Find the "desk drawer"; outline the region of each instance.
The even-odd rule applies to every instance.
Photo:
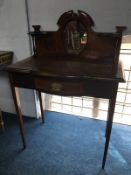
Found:
[[[80,96],[84,95],[85,90],[83,82],[71,80],[67,80],[63,81],[64,80],[58,80],[46,79],[36,78],[35,81],[35,87],[36,89],[47,93],[59,95],[63,95],[67,96],[65,95],[72,96]]]
[[[29,74],[19,73],[17,72],[15,73],[16,72],[12,73],[11,74],[13,80],[14,86],[24,88],[34,89],[34,84],[33,77]]]

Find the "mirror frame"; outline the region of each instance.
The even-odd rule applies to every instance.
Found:
[[[78,35],[79,35],[78,29],[75,36],[75,32],[74,34],[74,40],[70,46],[71,46],[70,48],[68,44],[67,46],[67,43],[66,30],[71,23],[71,22],[76,21],[76,27],[77,28],[78,26],[77,25],[80,24],[82,25],[85,30],[85,32],[88,36],[88,32],[91,31],[92,31],[92,27],[94,26],[94,22],[90,16],[86,13],[80,10],[76,11],[78,12],[76,14],[73,10],[69,10],[71,11],[66,12],[60,16],[59,20],[58,20],[57,24],[59,27],[59,31],[61,32],[64,44],[65,49],[68,54],[79,54],[83,51],[87,44],[87,40],[86,43],[81,47],[82,44],[77,42],[82,42],[79,40],[81,40]],[[73,38],[69,38],[70,40]]]

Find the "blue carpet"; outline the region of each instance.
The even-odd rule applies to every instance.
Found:
[[[102,159],[103,155],[105,138],[104,139],[105,129],[105,122],[86,118],[81,118],[70,115],[52,112],[45,112],[45,124],[42,124],[40,120],[25,118],[24,119],[27,144],[27,148],[23,151],[21,150],[22,146],[16,119],[15,117],[7,116],[4,117],[6,130],[3,134],[0,134],[0,175],[131,175],[131,127],[126,125],[114,124],[113,126],[111,138],[109,151],[105,167],[105,171],[101,169]]]

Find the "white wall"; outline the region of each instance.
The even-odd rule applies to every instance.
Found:
[[[44,1],[40,0],[29,0],[30,8],[30,12],[31,24],[41,24],[44,30],[52,30],[57,29],[57,27],[56,23],[60,15],[64,12],[70,10],[82,10],[90,14],[93,19],[95,23],[95,30],[100,31],[115,31],[115,26],[118,25],[128,25],[128,31],[130,31],[131,33],[131,0],[80,0],[52,0]],[[130,27],[129,25],[130,22]]]
[[[27,31],[25,9],[23,0],[0,0],[0,50],[12,50],[14,53],[14,61],[20,60],[30,55],[29,49],[29,45]],[[9,82],[7,74],[3,73],[0,73],[0,106],[2,110],[8,112],[15,113],[15,110],[10,89]],[[32,91],[30,90],[21,90],[22,111],[24,115],[35,116],[35,110],[34,95]]]
[[[128,26],[127,31],[129,33],[131,33],[131,1],[129,0],[74,0],[49,0],[45,1],[39,0],[28,0],[29,4],[30,15],[31,25],[36,24],[40,24],[44,30],[56,30],[57,28],[56,23],[60,15],[64,12],[72,9],[77,11],[78,9],[83,10],[89,13],[93,19],[95,23],[95,31],[115,31],[115,25],[124,25]],[[22,59],[30,55],[29,49],[29,45],[27,31],[27,27],[24,3],[24,0],[0,0],[0,50],[10,50],[14,51],[15,55],[14,57],[14,61]],[[5,111],[14,113],[15,111],[7,75],[4,73],[0,74],[0,107]],[[22,110],[24,115],[34,116],[36,115],[33,91],[29,90],[22,90],[21,92],[22,106]]]

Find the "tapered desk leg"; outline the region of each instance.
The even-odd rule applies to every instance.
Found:
[[[4,127],[4,123],[2,115],[2,112],[0,108],[0,127],[4,133],[5,128]]]
[[[38,91],[39,100],[40,104],[41,116],[43,124],[45,120],[44,119],[44,113],[42,99],[42,95],[40,91]]]
[[[26,142],[24,133],[23,120],[22,114],[21,111],[21,107],[20,103],[19,92],[18,88],[14,86],[13,79],[11,74],[9,74],[10,81],[12,93],[13,98],[16,110],[18,122],[21,136],[22,141],[24,150],[26,147]]]
[[[108,117],[107,120],[106,132],[106,136],[105,147],[104,152],[102,165],[102,169],[104,169],[107,156],[109,144],[111,132],[112,128],[113,118],[115,106],[117,91],[118,87],[118,83],[117,83],[114,88],[114,93],[113,91],[112,96],[109,101]]]
[[[105,137],[107,137],[108,127],[108,123],[110,114],[109,113],[110,108],[111,104],[110,106],[111,100],[109,99],[108,111],[107,118],[106,128],[105,133]]]

